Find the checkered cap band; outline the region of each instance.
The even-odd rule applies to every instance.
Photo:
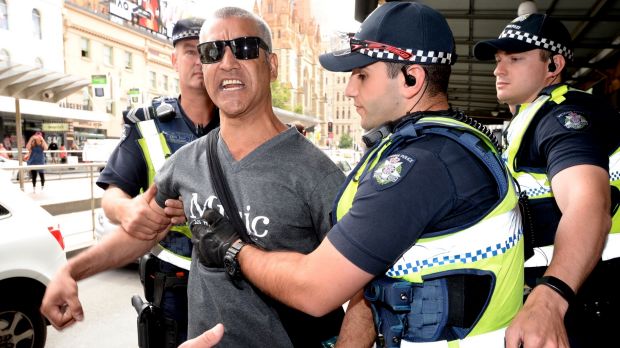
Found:
[[[193,30],[189,29],[189,30],[184,31],[172,36],[172,41],[175,42],[182,39],[193,37],[198,37],[200,32],[200,30],[199,29]]]
[[[573,52],[565,46],[552,40],[530,33],[512,29],[506,29],[500,34],[499,39],[505,38],[509,38],[518,40],[541,48],[542,49],[548,50],[562,55],[571,61],[573,58]]]
[[[361,48],[358,52],[379,60],[385,60],[409,62],[425,64],[441,64],[450,65],[452,62],[452,53],[416,50],[398,48],[413,55],[408,59],[404,59],[398,55],[383,49],[375,49]]]
[[[467,264],[504,254],[518,243],[522,236],[522,229],[507,238],[507,240],[470,252],[455,254],[450,254],[439,257],[435,257],[431,259],[417,260],[415,262],[395,265],[386,272],[386,275],[390,277],[401,277],[413,273],[420,272],[422,269],[441,266],[449,264]]]

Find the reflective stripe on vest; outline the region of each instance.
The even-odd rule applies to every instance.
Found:
[[[541,95],[533,102],[522,107],[511,123],[507,131],[508,146],[503,155],[506,164],[513,176],[518,182],[521,190],[527,194],[530,200],[549,198],[553,198],[552,188],[546,173],[535,173],[517,170],[519,164],[516,157],[527,129],[538,112],[546,103],[551,102],[560,104],[566,100],[565,94],[570,90],[565,84],[554,89],[550,95]],[[610,185],[614,186],[620,189],[620,148],[615,150],[609,158]],[[605,247],[604,252],[607,258],[613,258],[620,257],[620,248],[614,243],[608,243]],[[612,226],[609,234],[620,233],[620,209],[618,209],[612,218]],[[551,257],[547,257],[547,250],[534,251],[546,259],[546,266],[551,261]],[[529,268],[531,264],[541,264],[541,260],[525,263]],[[586,93],[578,90],[570,89],[572,91]]]
[[[411,342],[403,340],[401,341],[400,348],[497,348],[505,346],[505,332],[506,328],[501,328],[501,329],[486,333],[474,336],[469,336],[463,339],[450,341],[422,342]]]
[[[171,152],[164,136],[159,130],[154,120],[150,119],[136,123],[141,138],[137,140],[146,161],[148,172],[148,182],[149,186],[153,184],[156,172],[162,167],[166,159],[170,156]],[[161,259],[183,269],[189,270],[191,258],[186,256],[175,253],[165,248],[160,243],[151,249],[151,253]],[[191,232],[186,224],[182,226],[172,226],[170,233],[178,233],[186,237],[191,239]]]
[[[474,269],[494,273],[495,282],[490,299],[478,320],[467,337],[498,330],[507,326],[522,305],[523,273],[523,251],[522,232],[515,188],[506,169],[501,166],[504,171],[503,180],[508,182],[508,188],[499,204],[479,222],[467,228],[428,238],[421,238],[387,271],[386,277],[399,278],[412,283],[423,283],[422,277],[447,271]],[[348,179],[346,186],[337,201],[336,216],[339,221],[351,208],[361,176],[374,168],[381,158],[386,156],[399,145],[404,138],[412,138],[417,136],[415,131],[410,134],[403,134],[404,127],[383,139],[381,143],[368,151]],[[457,129],[474,135],[487,144],[487,148],[493,148],[488,137],[476,129],[462,122],[446,117],[424,117],[417,122],[414,129],[422,131],[422,127],[437,127]]]

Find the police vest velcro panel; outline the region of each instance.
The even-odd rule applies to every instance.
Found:
[[[526,193],[530,200],[554,199],[551,184],[543,168],[540,172],[533,172],[522,169],[520,169],[517,156],[521,148],[522,142],[530,124],[536,117],[539,111],[549,103],[560,104],[566,100],[566,93],[570,91],[574,92],[587,93],[574,89],[569,89],[565,84],[556,88],[548,95],[544,94],[539,96],[535,101],[529,104],[524,104],[520,109],[519,113],[516,115],[507,131],[508,146],[503,155],[505,161],[508,168],[513,176],[517,181],[521,190]],[[612,153],[609,158],[610,185],[616,190],[620,190],[620,148]],[[616,243],[607,243],[604,252],[606,258],[620,257],[620,247],[616,246]],[[620,232],[620,208],[613,213],[610,234],[616,234]],[[550,254],[546,259],[548,264],[551,260]],[[617,238],[615,236],[607,238]]]
[[[497,152],[493,150],[492,142],[480,131],[462,122],[446,117],[424,117],[416,123],[404,127],[387,137],[364,156],[348,180],[346,187],[341,193],[336,210],[337,219],[342,218],[351,207],[360,177],[363,173],[373,169],[380,159],[390,154],[403,142],[415,139],[420,134],[430,133],[447,136],[456,132],[444,132],[445,129],[457,130],[468,135],[451,137],[478,157],[492,172],[502,192],[501,199],[493,209],[477,223],[461,230],[431,233],[432,237],[422,236],[386,273],[385,277],[415,285],[412,304],[416,302],[415,291],[427,299],[447,290],[441,276],[475,273],[489,275],[494,281],[488,301],[472,327],[454,334],[459,338],[479,335],[506,327],[522,305],[523,269],[523,252],[522,233],[515,189],[508,173],[502,165]],[[431,325],[414,327],[405,324],[399,336],[408,340],[433,341],[448,326],[440,320],[448,311],[444,304],[440,306],[433,300],[435,311],[421,308],[417,315],[422,314]],[[375,319],[390,322],[395,320],[392,314],[407,323],[417,320],[408,306],[406,311],[394,311],[393,304],[382,304],[375,314]],[[384,325],[384,338],[399,330],[397,322]],[[472,135],[477,138],[477,143],[483,143],[488,151],[481,152],[479,146],[473,146]],[[395,283],[378,279],[383,285]],[[435,279],[428,283],[428,288],[424,288],[427,279]],[[442,290],[438,292],[435,285],[439,283]],[[434,323],[431,317],[435,317],[440,322]],[[407,286],[399,285],[402,290]],[[397,303],[399,294],[395,298]]]

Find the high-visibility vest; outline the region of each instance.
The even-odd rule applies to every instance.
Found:
[[[367,298],[371,301],[379,334],[385,336],[385,343],[391,346],[396,342],[415,342],[428,339],[412,329],[412,323],[421,318],[432,317],[435,313],[423,312],[421,303],[426,296],[424,288],[429,279],[440,281],[449,275],[469,273],[473,270],[492,276],[494,284],[487,302],[473,327],[463,332],[463,339],[489,334],[507,327],[522,305],[523,279],[523,247],[521,221],[517,204],[518,200],[513,183],[490,139],[479,130],[465,123],[452,118],[428,116],[399,128],[366,153],[353,172],[349,175],[345,188],[338,198],[335,213],[337,221],[347,214],[351,207],[362,175],[374,169],[380,161],[399,148],[406,141],[410,141],[423,134],[439,135],[448,137],[465,147],[489,168],[500,189],[500,199],[489,212],[473,225],[446,231],[431,231],[426,233],[399,258],[383,276],[372,282],[366,289]],[[457,345],[460,340],[450,341],[450,347]],[[437,323],[437,330],[441,330],[444,323]],[[503,336],[495,343],[503,345]],[[398,325],[399,319],[410,323]],[[394,334],[400,330],[398,337],[394,339]],[[391,296],[395,302],[389,304]],[[395,322],[387,317],[397,318]]]
[[[512,121],[507,131],[508,146],[504,152],[503,157],[509,170],[518,183],[521,190],[526,193],[530,201],[543,200],[549,200],[548,204],[556,204],[549,179],[543,168],[535,172],[529,171],[525,168],[520,168],[517,162],[517,155],[522,145],[522,140],[532,121],[542,107],[549,103],[560,104],[566,100],[566,92],[574,92],[587,93],[575,89],[571,89],[565,85],[561,85],[552,90],[550,94],[542,94],[532,103],[522,105],[519,112]],[[619,257],[620,253],[620,208],[612,217],[612,225],[603,254],[603,260]],[[620,189],[620,148],[616,148],[609,157],[610,185]],[[527,264],[533,266],[547,266],[552,258],[553,250],[550,246],[537,246],[536,259]],[[550,232],[555,233],[555,231],[536,231],[535,233],[545,233]]]

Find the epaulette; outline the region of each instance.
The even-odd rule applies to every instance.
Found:
[[[123,120],[125,124],[134,124],[138,122],[147,120],[152,119],[156,117],[156,112],[154,107],[145,105],[143,106],[134,107],[128,110],[123,111]]]

